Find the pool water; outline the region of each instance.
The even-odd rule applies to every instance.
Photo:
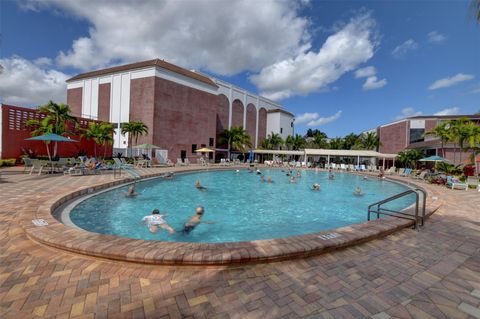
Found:
[[[405,191],[407,187],[397,183],[371,178],[365,181],[361,176],[344,173],[336,173],[336,180],[329,180],[327,173],[301,170],[302,177],[297,179],[297,184],[291,184],[286,172],[276,169],[264,169],[261,173],[272,178],[273,183],[261,183],[259,175],[242,170],[238,173],[234,171],[218,171],[178,174],[170,181],[161,178],[144,181],[137,184],[136,191],[140,194],[134,198],[126,198],[124,194],[129,186],[125,186],[104,192],[87,199],[74,207],[70,214],[71,221],[79,227],[88,231],[137,239],[182,242],[206,242],[211,243],[245,241],[278,238],[317,232],[366,221],[368,205],[400,192]],[[172,235],[162,229],[152,234],[141,222],[142,217],[149,214],[154,208],[169,214],[165,219],[177,232]],[[200,224],[190,234],[184,235],[180,230],[199,204],[205,208],[203,220],[215,222],[212,224]],[[414,202],[413,194],[389,204],[386,208],[397,209],[406,208]],[[209,189],[204,192],[197,190],[194,186],[196,179]],[[356,186],[361,187],[364,196],[353,196]],[[315,183],[321,184],[321,191],[312,191],[311,186]]]

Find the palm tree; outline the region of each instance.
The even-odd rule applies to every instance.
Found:
[[[480,0],[472,0],[470,7],[470,9],[472,13],[474,18],[477,23],[480,23]]]
[[[70,129],[71,126],[79,124],[77,118],[71,115],[71,111],[69,106],[62,103],[58,104],[53,102],[54,101],[50,101],[46,104],[38,107],[37,112],[45,115],[44,119],[36,120],[38,119],[32,119],[26,122],[28,126],[42,126],[41,121],[45,121],[49,122],[53,126],[50,133],[59,134],[57,135],[74,134]],[[57,156],[58,143],[56,141],[54,144],[54,150],[53,157]]]
[[[273,133],[273,132],[267,136],[267,138],[269,141],[272,148],[277,149],[283,144],[283,140],[280,135],[281,134]]]
[[[290,135],[285,139],[285,145],[289,151],[290,150],[293,149],[294,143],[294,137]]]
[[[32,136],[36,136],[48,134],[53,133],[54,129],[54,125],[49,117],[45,117],[45,118],[39,120],[35,119],[31,119],[26,122],[26,126],[33,128],[33,130],[31,133]],[[51,157],[49,147],[50,141],[44,141],[45,145],[46,145],[47,153],[50,161]]]
[[[378,148],[381,144],[378,136],[376,132],[366,132],[368,133],[360,134],[359,138],[353,148],[355,149],[370,150],[378,150]]]
[[[293,139],[293,149],[296,150],[302,149],[305,148],[306,144],[306,140],[305,139],[302,135],[298,134],[297,133]]]
[[[330,149],[342,149],[344,143],[342,138],[337,137],[332,139],[331,139],[329,143]]]
[[[131,147],[133,146],[132,143],[133,139],[135,142],[135,144],[137,144],[139,136],[143,136],[144,134],[148,135],[148,128],[143,122],[139,121],[133,121],[131,122],[122,123],[121,126],[121,134],[125,136],[127,133],[128,135],[128,147],[130,147],[130,155],[132,154]]]
[[[228,155],[230,159],[231,150],[239,151],[243,154],[246,152],[246,148],[252,146],[250,139],[250,137],[242,125],[238,127],[232,127],[226,130],[222,133],[220,137],[221,139],[221,143],[228,144]]]
[[[104,153],[103,158],[107,157],[106,156],[106,152],[107,146],[113,144],[113,139],[114,129],[112,123],[102,122],[101,123],[95,122],[90,122],[87,127],[84,131],[82,135],[84,137],[88,140],[92,139],[95,143],[94,148],[94,156],[97,157],[97,145],[100,145],[104,147]]]
[[[344,137],[343,142],[343,149],[349,150],[350,149],[356,144],[359,138],[360,137],[353,133],[351,133]]]
[[[265,139],[263,140],[262,141],[260,146],[262,149],[269,150],[274,148],[272,147],[269,139]]]
[[[417,162],[421,159],[424,155],[422,151],[418,149],[409,149],[411,150],[406,150],[398,153],[398,155],[397,160],[401,163],[407,167],[411,167],[412,168],[416,167]]]
[[[433,135],[439,138],[441,142],[441,148],[442,156],[445,157],[444,146],[450,139],[451,133],[450,135],[449,128],[449,122],[441,122],[433,129],[425,133],[427,135]]]
[[[313,142],[315,146],[322,149],[327,148],[328,148],[328,143],[326,140],[327,136],[323,133],[324,134],[318,134],[314,135],[314,139]]]

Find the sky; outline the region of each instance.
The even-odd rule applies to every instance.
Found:
[[[66,102],[66,79],[76,74],[121,64],[159,58],[224,80],[279,102],[296,116],[295,133],[303,133],[309,128],[323,130],[330,137],[343,136],[351,132],[358,133],[408,116],[439,114],[471,114],[480,111],[480,26],[473,19],[469,1],[369,1],[261,0],[203,0],[102,1],[90,0],[67,1],[63,0],[0,0],[0,64],[3,68],[0,78],[0,102],[24,106],[36,106],[49,101]]]

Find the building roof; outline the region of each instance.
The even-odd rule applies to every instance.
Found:
[[[480,121],[480,114],[473,114],[469,115],[423,115],[408,117],[405,119],[455,119],[462,118],[475,119],[479,119]]]
[[[286,114],[292,117],[296,117],[295,116],[294,114],[283,109],[270,109],[272,110],[268,110],[267,113],[278,113],[278,112]]]
[[[178,66],[159,59],[150,60],[144,61],[128,64],[118,66],[94,71],[79,74],[67,80],[66,82],[70,82],[86,78],[97,77],[104,75],[125,71],[126,71],[148,67],[159,67],[184,76],[191,78],[209,85],[217,88],[218,86],[208,77],[203,75],[183,68]]]

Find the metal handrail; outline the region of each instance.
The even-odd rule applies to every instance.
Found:
[[[395,217],[400,218],[409,219],[414,221],[414,228],[418,230],[418,224],[420,219],[420,225],[423,226],[424,224],[426,205],[426,200],[427,194],[423,189],[419,188],[410,189],[401,193],[392,196],[382,200],[374,203],[368,206],[368,220],[370,221],[371,217],[371,213],[376,213],[379,219],[381,214]],[[403,197],[413,193],[415,196],[415,214],[413,215],[406,213],[402,211],[397,211],[380,207],[384,204]],[[419,218],[419,193],[422,193],[423,197],[421,216]],[[371,209],[375,207],[377,209]]]

